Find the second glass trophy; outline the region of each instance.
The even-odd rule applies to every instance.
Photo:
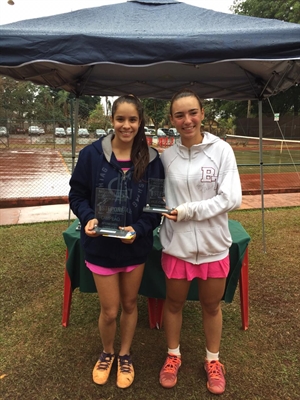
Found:
[[[164,179],[157,179],[151,178],[149,179],[148,188],[148,194],[147,205],[143,209],[144,212],[159,213],[164,213],[168,214],[174,209],[168,209],[166,206],[165,198],[164,183]]]

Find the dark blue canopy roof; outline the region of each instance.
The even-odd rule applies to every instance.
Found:
[[[274,20],[256,18],[217,12],[193,6],[174,0],[140,0],[88,9],[53,16],[28,20],[0,26],[0,73],[19,80],[26,79],[36,83],[62,88],[78,95],[84,94],[110,96],[131,93],[144,97],[170,98],[172,94],[180,88],[190,86],[203,98],[250,99],[266,97],[287,89],[300,81],[300,25]]]

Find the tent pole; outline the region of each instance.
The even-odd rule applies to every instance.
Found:
[[[71,141],[72,149],[72,167],[71,171],[72,175],[75,167],[76,145],[76,140],[78,129],[78,119],[79,101],[79,97],[76,97],[75,108],[75,124],[73,121],[73,98],[71,101],[71,116],[70,121],[71,119],[71,137],[72,143]],[[70,205],[69,206],[68,227],[70,224],[71,212]]]
[[[264,210],[264,192],[263,161],[263,152],[262,141],[263,135],[262,114],[262,102],[261,98],[258,102],[259,120],[259,142],[260,172],[260,179],[261,195],[262,215],[262,231],[263,247],[263,251],[266,252],[265,239],[265,231]]]
[[[76,139],[78,131],[78,120],[79,102],[79,97],[76,97],[75,108],[75,129],[72,135],[72,173],[73,173],[75,166],[76,147]]]

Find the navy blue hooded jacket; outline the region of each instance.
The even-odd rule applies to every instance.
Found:
[[[70,206],[73,212],[79,219],[82,225],[81,234],[81,243],[85,253],[85,259],[94,264],[110,268],[137,265],[145,262],[153,246],[153,230],[160,224],[161,216],[153,213],[143,212],[143,207],[147,204],[148,184],[148,178],[164,179],[163,167],[157,150],[149,147],[150,160],[144,175],[138,183],[133,178],[133,166],[125,174],[120,167],[112,150],[111,141],[114,135],[109,135],[92,143],[80,151],[77,164],[70,180],[71,188],[69,194]],[[128,194],[125,226],[132,226],[136,233],[136,240],[131,244],[125,244],[119,239],[101,236],[90,237],[85,234],[84,229],[87,222],[95,217],[95,191],[96,187],[112,188],[126,190]]]

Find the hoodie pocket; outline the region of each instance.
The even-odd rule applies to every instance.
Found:
[[[218,254],[226,250],[231,245],[231,241],[227,238],[220,226],[218,226],[213,228],[212,227],[205,229],[200,229],[196,228],[195,230],[196,242],[197,240],[198,254],[201,256],[205,256]]]
[[[170,238],[170,241],[164,241],[163,246],[166,253],[170,254],[182,259],[192,260],[196,261],[197,256],[208,256],[218,254],[230,247],[231,243],[231,238],[224,233],[220,226],[213,228],[204,228],[200,229],[194,226],[192,230],[175,230]]]

